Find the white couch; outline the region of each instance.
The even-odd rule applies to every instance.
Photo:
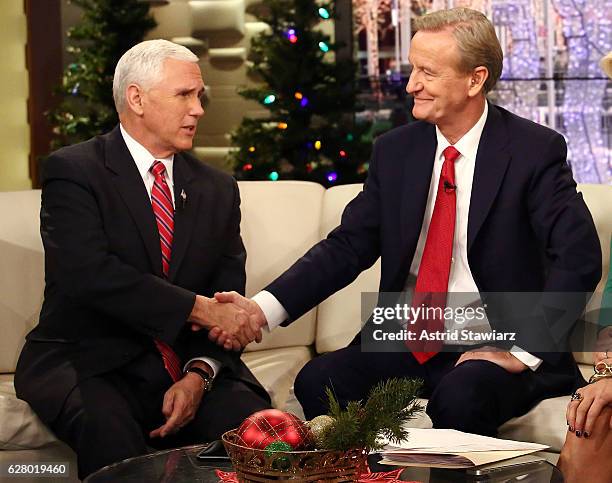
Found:
[[[43,295],[44,282],[43,255],[39,231],[40,191],[0,192],[0,292],[2,296],[0,310],[0,461],[74,461],[74,454],[47,430],[24,402],[15,398],[12,380],[16,362],[26,334],[36,323]],[[313,182],[241,182],[242,210],[242,233],[247,249],[247,293],[251,296],[282,272],[311,246],[338,224],[343,207],[361,190],[361,185],[340,186],[326,190]],[[243,358],[270,393],[274,406],[301,414],[301,409],[293,396],[292,383],[300,368],[316,354],[331,351],[345,346],[360,328],[360,293],[377,291],[379,272],[379,262],[347,288],[331,297],[287,328],[280,328],[269,334],[261,344],[248,347]],[[565,436],[565,408],[568,397],[545,400],[525,416],[509,421],[499,430],[502,437],[540,442],[551,446],[553,451],[559,451]],[[610,257],[612,186],[582,184],[580,188],[596,222],[604,255],[603,273],[608,274]],[[431,424],[425,415],[413,424],[421,428]],[[578,354],[580,361],[589,362],[589,354]],[[592,371],[588,364],[582,364],[583,372],[588,375]],[[603,279],[598,289],[603,289]]]

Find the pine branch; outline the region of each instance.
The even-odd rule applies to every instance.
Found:
[[[329,388],[325,389],[329,404],[329,414],[335,421],[325,428],[317,438],[317,445],[321,448],[345,451],[352,448],[364,448],[369,451],[383,448],[378,439],[384,437],[395,443],[407,438],[408,434],[405,424],[423,410],[422,406],[415,400],[422,386],[422,381],[414,380],[393,378],[379,383],[370,392],[367,401],[352,401],[348,403],[346,409],[342,409],[340,403]]]

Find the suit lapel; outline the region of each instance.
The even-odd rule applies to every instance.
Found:
[[[204,180],[202,188],[196,185],[193,171],[184,157],[176,153],[174,160],[173,174],[174,182],[175,209],[174,224],[174,233],[169,275],[169,280],[173,281],[183,260],[187,250],[193,229],[197,219],[206,220],[210,218],[206,213],[202,214],[199,209],[201,194],[202,190],[206,199],[205,207],[213,206],[213,192],[208,180]]]
[[[432,124],[423,123],[424,131],[411,138],[417,141],[406,143],[400,154],[406,161],[402,164],[403,170],[400,189],[403,194],[400,213],[401,217],[400,223],[402,235],[401,239],[402,247],[401,252],[404,256],[397,275],[393,280],[399,280],[404,283],[409,271],[417,244],[427,203],[437,144],[435,128]]]
[[[468,221],[468,253],[493,204],[501,185],[511,157],[508,148],[508,136],[499,111],[495,106],[489,103],[488,115],[478,148],[475,166]]]
[[[401,190],[403,191],[401,217],[403,240],[403,244],[405,248],[415,245],[418,240],[427,202],[437,144],[434,125],[425,124],[426,131],[416,142],[406,146],[402,155],[410,160],[403,163],[403,172]]]
[[[148,194],[142,178],[117,126],[109,135],[106,143],[105,156],[105,166],[115,174],[115,184],[133,220],[139,231],[155,274],[161,276],[162,272],[160,242],[155,219]]]

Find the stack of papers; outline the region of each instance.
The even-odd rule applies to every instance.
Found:
[[[383,459],[379,463],[402,466],[421,466],[451,468],[468,468],[511,458],[547,449],[546,445],[509,440],[500,439],[446,429],[415,429],[409,429],[409,438],[398,445],[394,445],[384,441],[385,447],[381,452]]]

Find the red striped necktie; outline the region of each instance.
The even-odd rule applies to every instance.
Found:
[[[455,161],[460,155],[456,148],[449,146],[443,151],[444,161],[439,180],[434,208],[418,273],[413,297],[412,306],[436,309],[428,313],[425,318],[419,317],[412,326],[407,328],[416,334],[417,340],[412,342],[407,341],[406,345],[412,350],[413,355],[421,365],[439,352],[443,344],[441,340],[429,341],[422,341],[418,340],[424,329],[429,333],[444,331],[444,317],[436,317],[445,310],[451,264],[456,215]]]
[[[150,169],[151,172],[154,176],[154,182],[151,193],[152,208],[155,216],[159,233],[162,259],[162,270],[164,277],[168,276],[171,257],[174,225],[174,208],[169,187],[164,176],[166,169],[162,162],[155,160]],[[179,357],[169,345],[159,339],[154,341],[163,359],[164,365],[174,382],[178,381],[182,376],[181,366]]]

